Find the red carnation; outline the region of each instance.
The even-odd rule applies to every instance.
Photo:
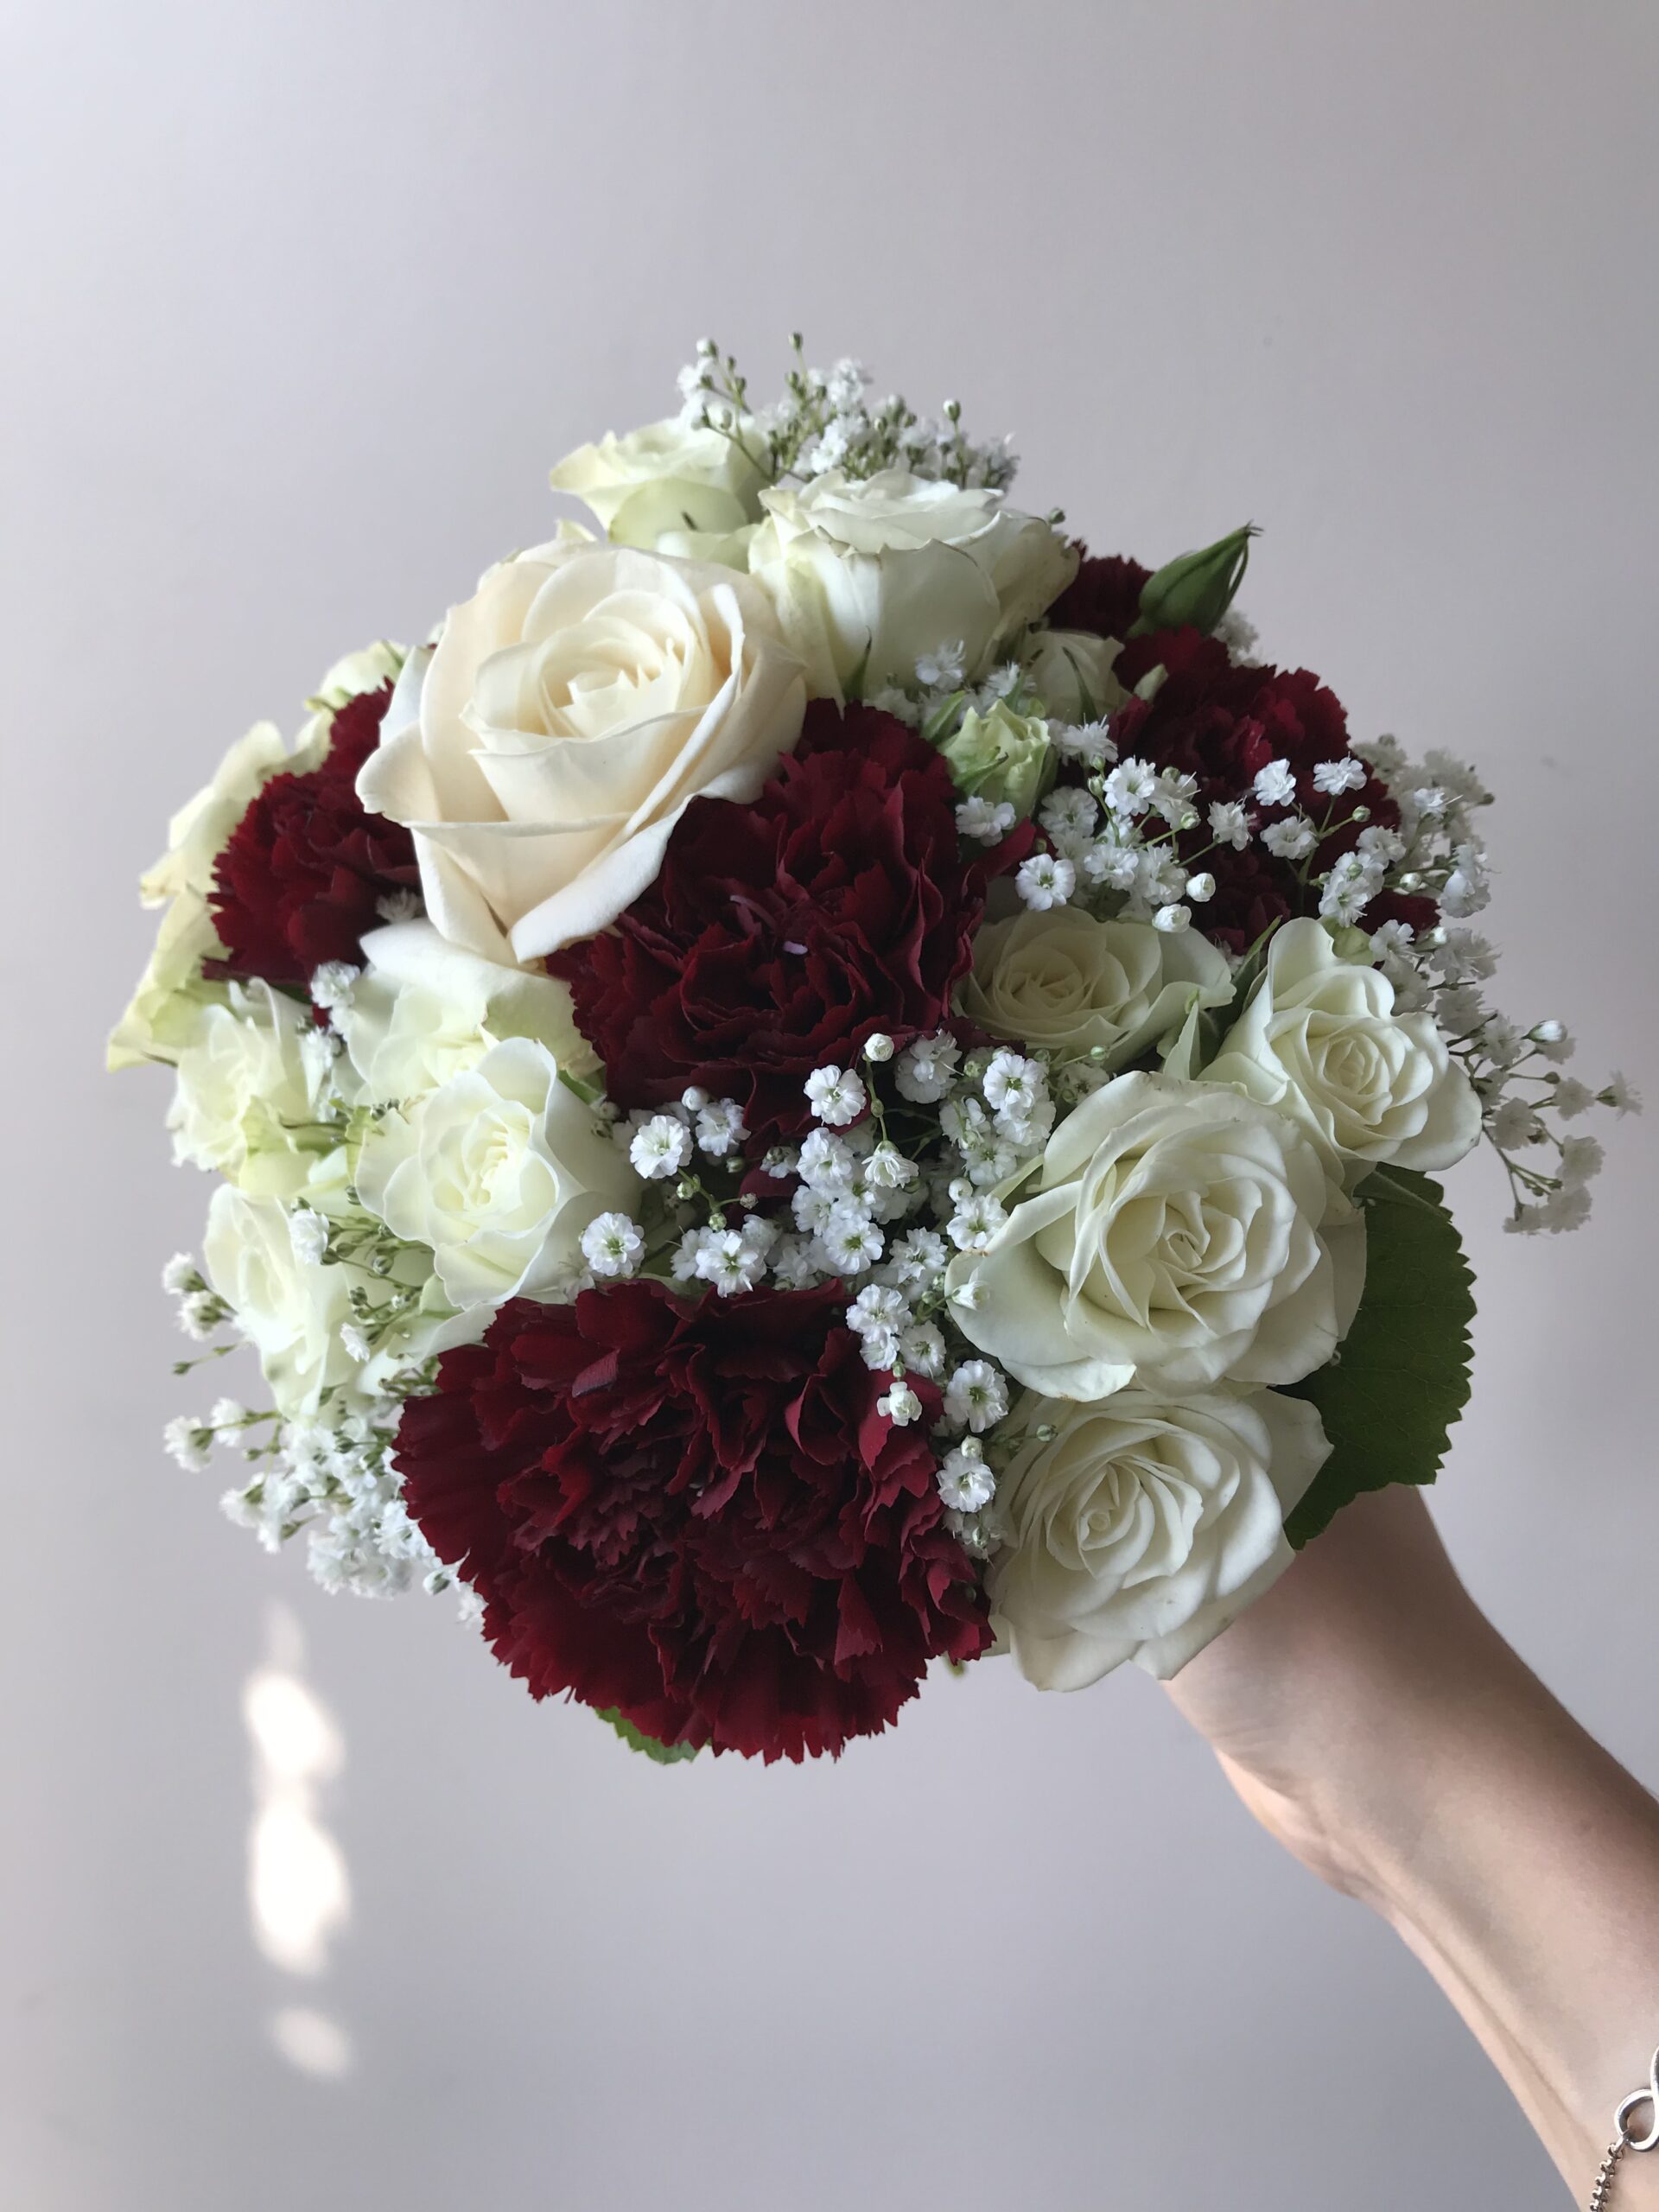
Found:
[[[764,1289],[690,1306],[643,1279],[582,1294],[572,1306],[515,1300],[499,1311],[483,1341],[441,1359],[436,1394],[406,1402],[395,1449],[409,1510],[435,1548],[485,1599],[484,1630],[498,1656],[538,1697],[565,1691],[661,1740],[798,1761],[885,1728],[917,1690],[932,1656],[976,1657],[989,1642],[984,1601],[971,1562],[945,1524],[925,1429],[939,1410],[937,1390],[912,1377],[928,1420],[897,1429],[874,1407],[884,1382],[864,1365],[836,1285],[804,1291]]]
[[[1024,825],[993,852],[963,856],[954,815],[958,798],[946,763],[925,740],[886,713],[817,702],[808,709],[802,741],[753,804],[704,798],[693,800],[672,833],[658,879],[607,933],[564,948],[547,965],[572,987],[579,1026],[604,1060],[609,1096],[627,1109],[666,1104],[691,1085],[741,1102],[751,1138],[760,1146],[798,1135],[810,1121],[803,1082],[817,1067],[851,1064],[871,1033],[886,1033],[899,1046],[948,1021],[953,986],[969,967],[988,880],[1022,858],[1032,835]]]
[[[1134,560],[1122,556],[1090,556],[1080,545],[1084,556],[1073,582],[1046,612],[1046,620],[1052,628],[1075,630],[1125,640],[1138,617],[1141,593],[1153,572]]]
[[[1181,860],[1214,873],[1217,889],[1201,915],[1205,933],[1237,951],[1248,948],[1274,922],[1319,911],[1319,877],[1356,846],[1364,824],[1353,819],[1357,809],[1369,809],[1369,824],[1393,830],[1401,817],[1385,786],[1369,767],[1364,785],[1333,799],[1315,788],[1313,772],[1320,763],[1349,758],[1346,713],[1340,702],[1311,671],[1234,665],[1221,643],[1191,628],[1154,633],[1128,643],[1115,669],[1130,688],[1160,664],[1166,677],[1151,702],[1135,697],[1112,718],[1111,732],[1121,758],[1136,756],[1197,779],[1198,825],[1175,840]],[[1255,836],[1243,850],[1213,842],[1206,815],[1212,801],[1243,801],[1263,825],[1300,810],[1314,825],[1333,824],[1300,865],[1269,853]],[[1437,912],[1429,899],[1385,893],[1372,901],[1361,918],[1368,929],[1395,918],[1419,930],[1433,925]],[[1294,806],[1262,807],[1250,796],[1255,774],[1274,759],[1287,760],[1297,783]]]
[[[262,786],[218,860],[210,899],[225,957],[209,965],[213,975],[263,979],[274,985],[307,987],[317,967],[331,961],[360,964],[362,936],[383,921],[380,901],[419,882],[411,834],[405,828],[365,809],[354,791],[357,772],[376,746],[391,691],[391,683],[348,700],[333,717],[327,754],[315,770],[279,773]]]

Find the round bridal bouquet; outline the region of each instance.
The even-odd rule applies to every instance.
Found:
[[[219,1402],[170,1426],[176,1459],[241,1458],[225,1510],[273,1548],[302,1530],[319,1580],[367,1594],[454,1588],[494,1654],[537,1696],[572,1695],[658,1759],[719,1750],[799,1761],[890,1725],[930,1669],[1002,1653],[1039,1688],[1080,1688],[1128,1660],[1166,1677],[1217,1634],[1358,1491],[1433,1478],[1467,1390],[1471,1278],[1435,1180],[1486,1136],[1507,1170],[1516,1230],[1576,1226],[1601,1152],[1580,1117],[1635,1104],[1626,1083],[1581,1084],[1559,1020],[1519,1027],[1489,1006],[1481,783],[1459,760],[1359,736],[1318,676],[1264,662],[1234,607],[1250,531],[1148,569],[1009,504],[1013,455],[870,393],[857,363],[810,369],[798,343],[783,397],[765,406],[712,344],[682,373],[679,416],[575,452],[552,475],[594,518],[499,563],[416,650],[378,644],[329,671],[293,744],[259,724],[180,813],[143,893],[162,913],[152,960],[111,1039],[111,1063],[170,1065],[175,1156],[218,1174],[200,1250],[165,1270],[201,1358],[251,1345],[269,1402]]]

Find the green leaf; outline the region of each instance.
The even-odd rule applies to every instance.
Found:
[[[696,1756],[696,1746],[684,1744],[669,1745],[641,1732],[615,1708],[596,1709],[598,1718],[610,1726],[624,1744],[658,1764],[667,1764],[688,1761]]]
[[[1359,1189],[1367,1226],[1367,1276],[1362,1304],[1338,1360],[1287,1392],[1316,1406],[1332,1447],[1331,1458],[1286,1522],[1287,1536],[1298,1549],[1322,1530],[1354,1497],[1399,1482],[1421,1485],[1433,1482],[1448,1446],[1448,1435],[1469,1397],[1473,1277],[1438,1185],[1424,1175],[1393,1166],[1375,1169]]]

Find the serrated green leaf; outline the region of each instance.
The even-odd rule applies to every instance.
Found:
[[[640,1731],[615,1708],[595,1709],[599,1719],[609,1725],[625,1745],[658,1764],[668,1764],[687,1761],[696,1757],[697,1747],[690,1745],[666,1745]]]
[[[1354,1497],[1399,1482],[1421,1485],[1433,1482],[1469,1393],[1473,1277],[1438,1185],[1423,1174],[1389,1166],[1375,1170],[1360,1187],[1367,1228],[1367,1276],[1363,1301],[1338,1360],[1287,1392],[1316,1406],[1333,1449],[1328,1462],[1285,1524],[1288,1540],[1298,1549],[1322,1530]]]

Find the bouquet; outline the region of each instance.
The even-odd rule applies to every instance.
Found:
[[[759,405],[733,359],[705,342],[682,376],[679,416],[576,451],[551,474],[594,518],[498,564],[416,650],[378,644],[328,671],[293,746],[260,723],[178,816],[143,895],[162,912],[153,958],[111,1041],[111,1062],[169,1065],[175,1158],[218,1174],[200,1249],[164,1272],[202,1363],[251,1345],[269,1399],[179,1418],[167,1440],[186,1468],[240,1455],[225,1510],[274,1548],[302,1530],[320,1581],[365,1594],[448,1590],[533,1696],[573,1696],[658,1759],[720,1751],[800,1761],[888,1726],[930,1670],[1001,1652],[1039,1688],[1079,1688],[1128,1661],[1168,1677],[1254,1599],[1357,1492],[1433,1478],[1466,1393],[1471,1281],[1435,1177],[1487,1138],[1506,1169],[1516,1230],[1560,1231],[1583,1220],[1600,1146],[1569,1125],[1636,1103],[1626,1082],[1580,1083],[1559,1020],[1519,1027],[1489,1006],[1481,783],[1459,760],[1355,735],[1320,678],[1263,661],[1234,605],[1250,529],[1149,569],[1009,504],[1012,453],[871,394],[858,363],[810,369],[797,340],[783,397]]]

